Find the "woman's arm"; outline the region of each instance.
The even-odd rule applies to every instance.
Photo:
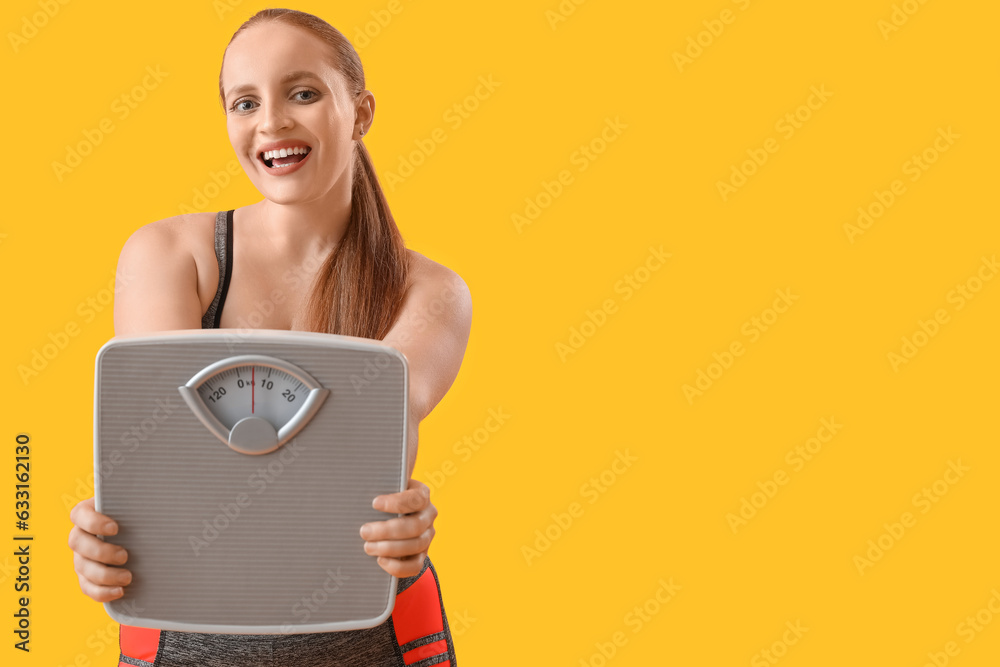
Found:
[[[471,328],[472,307],[469,289],[461,277],[446,267],[414,252],[412,283],[405,296],[400,316],[382,341],[403,353],[407,360],[409,376],[409,427],[408,478],[411,477],[417,453],[417,433],[419,424],[441,400],[454,382],[463,359]]]
[[[408,453],[408,488],[403,492],[377,496],[372,504],[375,509],[404,516],[365,524],[361,530],[365,552],[378,558],[379,566],[398,577],[413,576],[421,571],[424,557],[435,534],[433,524],[438,512],[430,500],[429,486],[411,478],[417,452],[419,425],[447,392],[458,373],[470,333],[472,308],[468,287],[456,273],[414,252],[415,259],[411,285],[406,294],[400,317],[382,341],[401,351],[407,359],[409,379]]]
[[[174,329],[200,328],[201,314],[196,282],[197,274],[193,257],[180,246],[173,227],[167,219],[143,227],[133,233],[124,245],[118,261],[114,315],[115,335],[124,335]],[[124,549],[96,536],[113,537],[119,529],[113,518],[96,511],[94,497],[79,502],[69,514],[74,525],[69,534],[68,545],[73,552],[74,566],[82,592],[98,602],[107,602],[124,596],[123,587],[131,582],[131,572],[123,567],[128,556]]]

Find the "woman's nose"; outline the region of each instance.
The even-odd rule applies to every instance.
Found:
[[[286,107],[281,102],[264,104],[262,110],[263,117],[261,130],[272,132],[287,128],[292,124],[291,118]]]

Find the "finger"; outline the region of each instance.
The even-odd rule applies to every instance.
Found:
[[[419,480],[411,477],[408,481],[407,489],[416,489],[426,491],[429,497],[430,488],[425,483]]]
[[[411,480],[411,486],[406,490],[398,493],[381,495],[376,497],[373,502],[374,508],[385,512],[407,514],[419,511],[430,505],[430,496],[429,487],[416,480]]]
[[[433,524],[436,517],[436,508],[433,512],[429,509],[422,512],[380,521],[369,522],[361,527],[360,533],[362,538],[369,541],[394,540],[413,538],[419,536]]]
[[[123,596],[125,591],[120,587],[114,587],[102,586],[94,583],[79,575],[78,577],[81,590],[87,595],[96,601],[101,602],[109,602]]]
[[[409,513],[417,511],[430,504],[430,488],[421,481],[411,478],[408,482],[408,486],[406,490],[397,493],[378,496],[373,503],[374,508],[388,512]]]
[[[92,497],[79,502],[70,512],[70,518],[73,523],[89,533],[96,535],[115,535],[118,531],[118,525],[113,519],[95,510],[95,499]]]
[[[131,582],[132,578],[131,572],[124,568],[110,567],[84,557],[77,553],[74,556],[74,568],[77,573],[92,583],[108,587],[125,586]]]
[[[110,565],[122,565],[127,561],[128,555],[124,548],[104,541],[88,533],[75,525],[70,532],[68,544],[73,551],[91,560]]]
[[[399,578],[408,577],[416,575],[423,569],[423,565],[425,554],[416,554],[416,555],[404,558],[381,557],[377,559],[379,566],[388,573]]]
[[[427,551],[434,537],[434,528],[432,527],[416,538],[401,540],[392,540],[372,542],[365,542],[364,549],[368,555],[391,557],[397,558],[410,556]]]

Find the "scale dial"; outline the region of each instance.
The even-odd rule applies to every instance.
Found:
[[[204,368],[178,389],[188,406],[209,430],[234,450],[246,454],[263,454],[275,450],[294,436],[311,419],[330,393],[300,367],[278,358],[262,355],[238,355],[218,361]]]

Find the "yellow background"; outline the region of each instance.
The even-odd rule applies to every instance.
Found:
[[[386,195],[408,245],[461,274],[474,296],[473,328],[462,370],[448,395],[423,425],[416,475],[434,488],[438,532],[432,549],[461,665],[772,665],[760,651],[773,651],[781,665],[925,665],[932,655],[960,667],[995,665],[1000,657],[1000,621],[987,606],[1000,581],[998,564],[997,333],[1000,280],[989,280],[959,309],[954,296],[1000,248],[996,203],[999,6],[974,0],[907,2],[908,15],[895,2],[697,1],[662,3],[552,0],[500,3],[402,1],[385,26],[373,22],[389,1],[294,4],[327,19],[357,45],[378,104],[366,141],[382,180],[439,127],[447,138]],[[3,431],[5,462],[0,662],[41,666],[117,664],[117,625],[79,589],[67,545],[68,509],[90,472],[94,355],[114,331],[108,289],[122,244],[136,228],[185,209],[223,210],[260,198],[242,172],[204,201],[206,189],[234,158],[216,95],[222,52],[237,25],[265,4],[254,2],[68,2],[17,49],[9,40],[43,15],[38,0],[4,3],[4,214],[0,226],[4,296]],[[32,652],[13,650],[13,444],[19,431],[32,438]],[[770,138],[779,148],[724,202],[717,185]],[[907,189],[852,243],[844,229],[898,178]],[[60,182],[52,168],[106,118],[115,128]],[[72,323],[80,328],[37,375],[24,380],[17,369]],[[941,308],[948,318],[908,362],[894,367],[889,359]],[[798,471],[785,456],[817,435],[823,418],[844,426]],[[903,169],[933,145],[940,127],[959,136],[915,182]],[[124,119],[111,104],[141,84],[149,66],[167,74]],[[861,558],[906,511],[916,520],[876,561],[858,571]],[[766,316],[780,289],[799,297],[754,341],[743,324]],[[602,489],[590,485],[626,450],[635,460]],[[739,513],[743,498],[763,505],[735,533],[726,515]],[[689,401],[683,390],[701,371],[717,375],[705,392]],[[528,209],[526,198],[547,205],[519,231],[511,215]],[[807,118],[790,138],[775,124],[796,111]],[[642,273],[652,245],[671,255],[656,271]],[[541,195],[564,169],[572,179],[553,200]],[[728,368],[710,367],[736,341],[744,347]],[[477,107],[458,126],[445,113],[456,104]],[[609,144],[599,140],[609,118],[625,125]],[[661,580],[681,587],[668,602],[655,601]],[[490,408],[510,416],[484,439]],[[483,442],[470,457],[454,444],[478,434]],[[987,623],[969,637],[960,624],[978,613]],[[944,495],[918,505],[913,498],[936,483]],[[609,300],[613,311],[592,328],[583,324]],[[804,112],[813,85],[832,95]],[[591,334],[569,355],[572,327]],[[648,279],[626,299],[624,276]],[[473,100],[481,76],[500,85]],[[951,460],[969,470],[944,482]],[[572,507],[576,515],[565,529],[553,522]],[[697,55],[678,68],[676,52]],[[781,470],[788,484],[768,487]]]

